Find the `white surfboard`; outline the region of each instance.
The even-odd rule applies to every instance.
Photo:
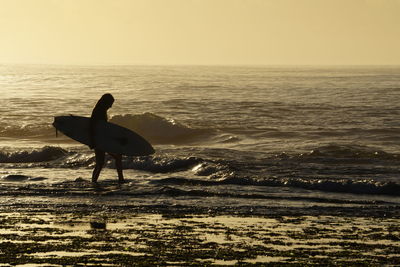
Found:
[[[151,144],[138,134],[128,129],[115,124],[103,121],[97,121],[95,127],[95,138],[96,148],[100,149],[107,152],[131,156],[146,156],[154,153],[155,151]],[[72,116],[58,116],[54,118],[53,126],[58,130],[67,136],[77,141],[86,145],[89,145],[90,141],[90,118],[86,117],[76,116],[70,115]]]

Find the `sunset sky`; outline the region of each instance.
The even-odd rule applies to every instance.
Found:
[[[233,64],[268,65],[352,65],[375,64],[385,65],[400,64],[400,0],[0,0],[0,64],[15,63],[44,64],[82,64],[86,65],[109,64],[214,64],[229,65]]]

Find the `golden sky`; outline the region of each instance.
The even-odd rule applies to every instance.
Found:
[[[0,63],[63,64],[211,64],[291,65],[394,64],[400,65],[400,0],[0,0]]]

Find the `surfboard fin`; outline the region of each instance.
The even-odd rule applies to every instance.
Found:
[[[58,136],[58,130],[59,129],[55,128],[56,132],[56,139]]]

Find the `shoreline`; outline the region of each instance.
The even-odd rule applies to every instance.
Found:
[[[187,205],[173,204],[140,205],[120,204],[116,204],[112,205],[107,202],[103,202],[96,204],[69,202],[61,203],[59,199],[58,202],[50,204],[46,203],[17,203],[15,202],[10,204],[0,203],[0,213],[15,212],[25,213],[26,212],[48,212],[56,214],[69,213],[75,213],[84,215],[107,212],[113,213],[156,214],[166,215],[171,214],[174,216],[233,216],[250,217],[254,216],[261,217],[274,217],[291,216],[295,217],[310,216],[318,217],[319,216],[325,216],[355,218],[365,217],[377,219],[382,218],[398,219],[400,222],[400,206],[396,205],[390,205],[342,206],[245,206],[216,206],[212,207],[198,206],[196,207]]]

